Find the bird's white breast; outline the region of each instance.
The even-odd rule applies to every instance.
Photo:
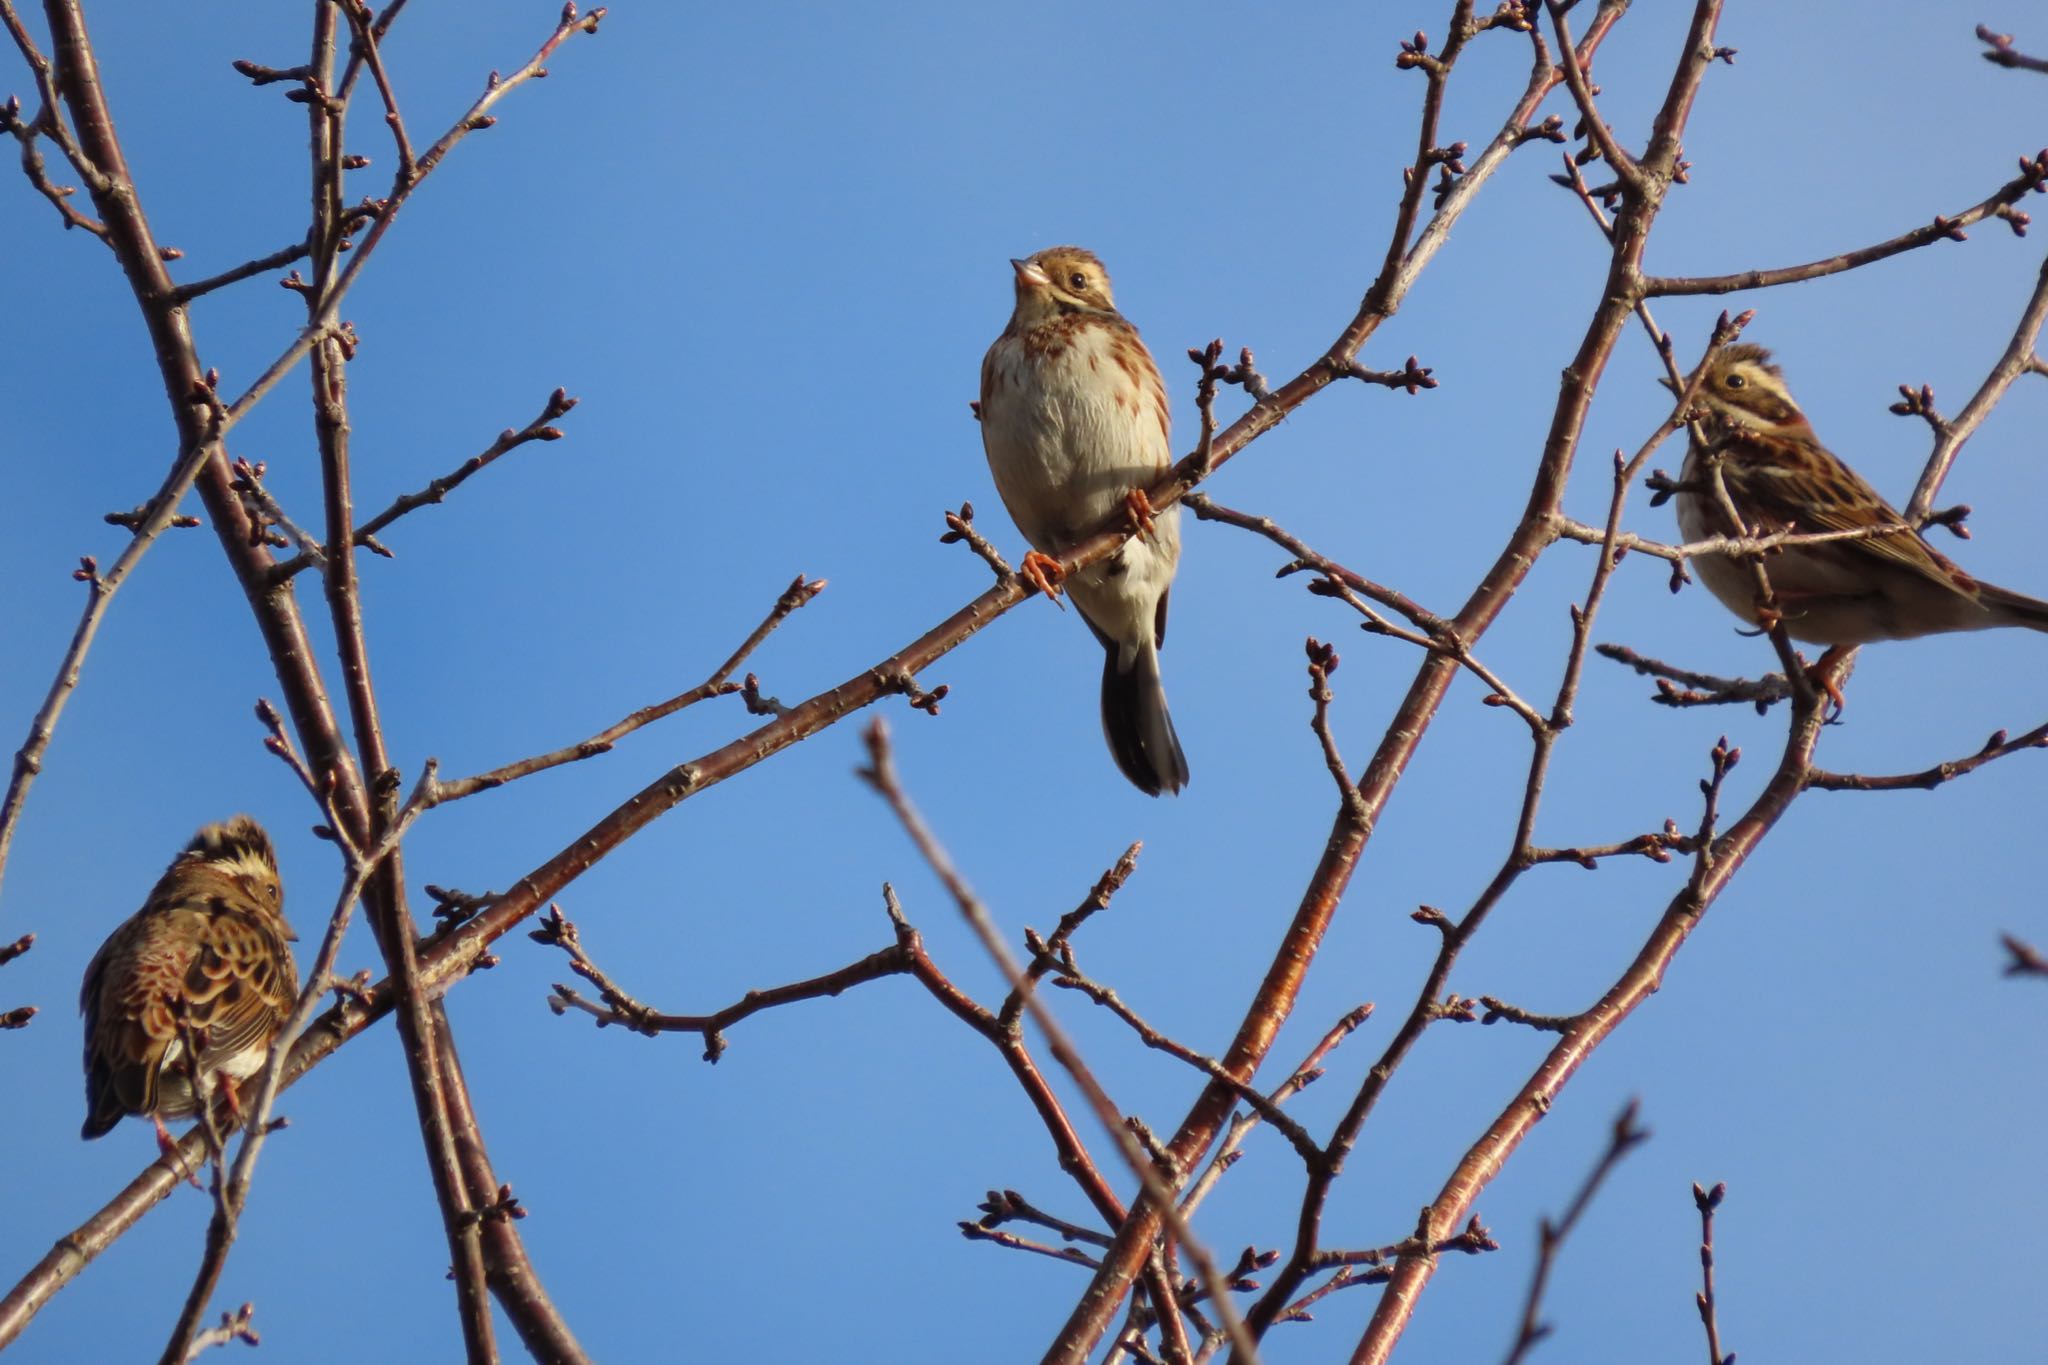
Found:
[[[1066,328],[1052,344],[1036,346],[1007,334],[992,347],[982,410],[983,434],[992,474],[1012,518],[1036,548],[1054,554],[1107,518],[1128,490],[1151,483],[1172,460],[1163,401],[1153,369],[1135,337],[1116,326],[1094,325]]]

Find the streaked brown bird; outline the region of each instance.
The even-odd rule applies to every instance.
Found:
[[[1746,622],[1761,626],[1780,619],[1791,637],[1831,647],[1817,669],[1822,675],[1838,652],[1872,641],[2008,626],[2048,631],[2048,603],[1975,579],[1928,544],[1868,483],[1820,443],[1765,348],[1734,344],[1709,356],[1697,399],[1702,415],[1683,467],[1676,508],[1679,527],[1687,541],[1717,536],[1803,534],[1888,528],[1883,533],[1774,550],[1763,561],[1776,606],[1773,613],[1760,600],[1751,564],[1726,555],[1705,555],[1691,561],[1700,578],[1719,600]],[[1747,526],[1735,527],[1713,491],[1710,459],[1715,460],[1730,502]]]
[[[1010,323],[984,356],[978,409],[988,464],[1005,506],[1032,548],[1019,570],[1050,597],[1063,585],[1106,654],[1101,686],[1102,723],[1112,756],[1125,777],[1150,796],[1179,791],[1189,779],[1187,763],[1167,708],[1158,659],[1180,547],[1177,504],[1155,514],[1144,492],[1172,464],[1168,402],[1157,367],[1135,328],[1116,309],[1107,272],[1092,251],[1063,245],[1015,261],[1015,306]],[[1057,559],[1121,508],[1136,533],[1111,556],[1063,579]]]
[[[197,1041],[197,1069],[211,1085],[220,1076],[231,1104],[234,1084],[255,1073],[293,1008],[298,987],[275,852],[267,833],[252,817],[241,815],[201,829],[161,876],[143,906],[108,937],[86,970],[81,996],[88,1114],[80,1134],[89,1140],[108,1133],[127,1113],[150,1117],[167,1151],[170,1141],[163,1119],[189,1117],[198,1111],[186,1039]]]

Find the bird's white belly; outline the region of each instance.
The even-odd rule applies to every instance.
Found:
[[[1107,520],[1128,490],[1153,482],[1170,462],[1170,446],[1152,392],[1127,378],[1112,350],[1116,337],[1111,333],[1083,328],[1071,345],[1033,357],[1020,345],[1004,345],[994,355],[990,391],[983,408],[983,432],[992,474],[1003,501],[1027,539],[1040,550],[1055,555]]]

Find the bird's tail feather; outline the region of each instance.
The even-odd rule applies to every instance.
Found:
[[[1133,784],[1150,796],[1178,792],[1189,780],[1188,766],[1169,713],[1161,679],[1156,648],[1148,639],[1135,653],[1128,667],[1119,668],[1119,650],[1113,646],[1107,649],[1101,691],[1102,719],[1106,739],[1117,766]]]
[[[2010,590],[1987,584],[1979,584],[1980,599],[2008,622],[2048,633],[2048,603]]]

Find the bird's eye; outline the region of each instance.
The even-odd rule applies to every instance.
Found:
[[[1739,374],[1731,374],[1725,380],[1725,386],[1731,389],[1739,389],[1746,386],[1746,378]]]
[[[1070,275],[1069,280],[1070,286],[1077,290],[1085,289],[1088,283],[1086,273],[1077,271]]]

